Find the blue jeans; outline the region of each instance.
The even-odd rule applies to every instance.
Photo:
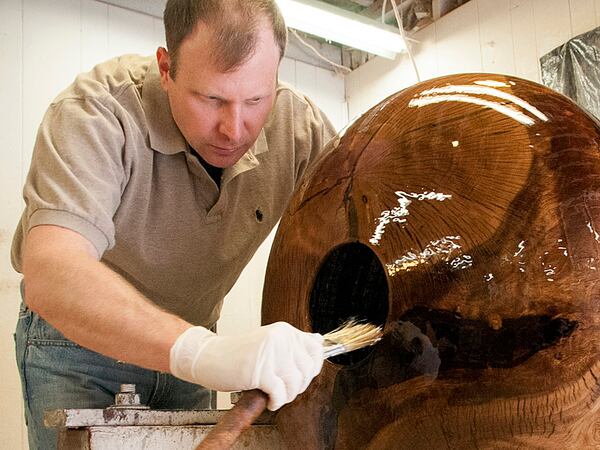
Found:
[[[104,408],[114,404],[114,396],[119,390],[121,384],[134,384],[142,402],[154,409],[206,409],[210,408],[211,392],[203,387],[180,380],[170,375],[119,362],[84,348],[69,340],[39,316],[22,304],[15,333],[16,357],[21,378],[30,449],[56,449],[58,435],[57,430],[45,428],[43,421],[44,411],[55,409],[67,409]]]

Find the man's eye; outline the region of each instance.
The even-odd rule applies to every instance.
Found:
[[[263,98],[254,98],[247,101],[247,103],[251,105],[255,105],[260,103],[262,99]]]
[[[222,105],[223,105],[223,101],[221,98],[213,96],[206,96],[205,99],[209,104],[214,106],[219,107]]]

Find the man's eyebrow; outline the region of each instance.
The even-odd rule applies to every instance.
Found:
[[[229,102],[230,100],[226,98],[219,95],[205,92],[201,92],[196,90],[191,90],[191,94],[207,98],[211,98],[216,99],[223,102]],[[247,101],[252,100],[266,98],[273,95],[270,91],[265,93],[260,93],[256,94],[244,99],[243,101]]]

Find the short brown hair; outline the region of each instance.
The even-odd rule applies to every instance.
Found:
[[[287,42],[287,31],[283,17],[274,0],[168,0],[164,12],[164,20],[167,48],[171,57],[170,76],[175,79],[178,51],[181,43],[192,33],[199,22],[206,24],[214,35],[215,43],[212,50],[213,62],[218,63],[220,71],[227,72],[233,70],[246,61],[252,54],[256,44],[257,30],[263,20],[267,19],[271,24],[275,39],[280,51],[280,59],[284,54]]]

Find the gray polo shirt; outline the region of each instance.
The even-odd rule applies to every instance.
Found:
[[[28,231],[37,225],[52,224],[76,231],[92,243],[106,265],[121,275],[157,305],[195,324],[211,327],[218,319],[223,299],[251,257],[281,216],[302,175],[335,132],[328,120],[309,99],[282,83],[278,87],[274,107],[254,146],[232,167],[224,169],[220,189],[192,153],[172,118],[167,97],[160,85],[158,68],[154,58],[128,55],[98,65],[91,72],[80,75],[50,106],[40,126],[24,191],[26,206],[13,240],[12,261],[15,269],[21,272],[21,250]]]

